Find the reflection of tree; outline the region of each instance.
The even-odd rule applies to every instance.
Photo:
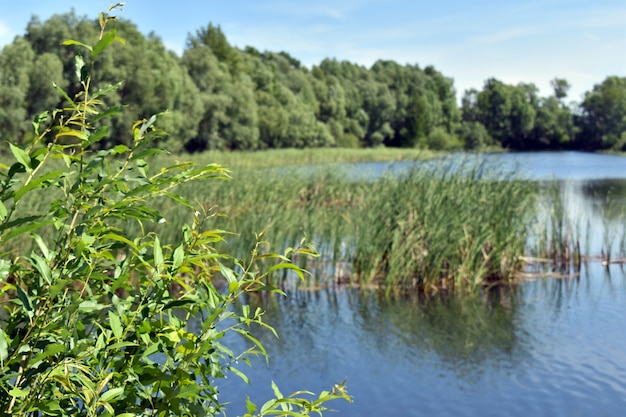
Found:
[[[392,331],[405,342],[407,347],[424,353],[435,352],[443,363],[449,365],[463,376],[470,376],[486,366],[500,366],[503,362],[520,361],[519,343],[521,335],[516,318],[517,307],[515,293],[508,291],[504,298],[499,292],[485,298],[468,298],[431,299],[426,301],[404,300],[389,300],[381,301],[381,312],[392,326]]]
[[[374,293],[360,294],[356,291],[340,289],[323,291],[299,291],[284,299],[275,298],[250,300],[251,304],[258,304],[267,310],[266,320],[274,326],[281,338],[277,340],[267,332],[255,332],[265,345],[270,345],[274,355],[299,367],[304,361],[315,361],[324,367],[333,368],[337,356],[356,361],[374,357],[382,358],[389,363],[425,363],[433,353],[444,364],[465,377],[477,375],[487,366],[510,366],[522,361],[525,343],[520,343],[523,336],[516,318],[517,304],[515,291],[508,291],[483,298],[465,299],[452,298],[423,300],[417,297],[397,299],[383,298]]]
[[[613,221],[621,221],[624,219],[626,212],[626,181],[617,179],[600,180],[586,181],[581,186],[583,196],[591,203],[595,213],[601,216],[604,220]]]

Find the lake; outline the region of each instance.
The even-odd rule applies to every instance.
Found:
[[[245,395],[260,404],[272,396],[271,381],[275,381],[285,395],[299,388],[319,392],[345,379],[354,402],[337,401],[328,404],[339,416],[618,416],[626,410],[626,278],[622,264],[603,265],[599,262],[589,262],[578,275],[567,278],[534,278],[509,290],[499,289],[480,300],[402,298],[390,300],[375,294],[341,287],[317,291],[290,291],[287,298],[275,297],[249,301],[262,305],[267,311],[265,319],[275,327],[280,339],[258,329],[254,332],[267,348],[270,357],[268,366],[263,358],[252,358],[252,367],[240,366],[253,383],[249,386],[234,375],[219,383],[222,400],[231,401],[227,415],[242,415],[245,411]],[[621,209],[626,198],[626,157],[561,151],[554,153],[506,154],[480,156],[508,166],[517,166],[529,178],[540,180],[555,179],[561,182],[563,198],[571,214],[590,225],[586,244],[591,252],[597,252],[606,230],[622,230],[624,221]],[[355,164],[355,171],[374,177],[390,170],[403,170],[403,164]],[[232,337],[227,342],[236,350],[246,347],[242,339]]]

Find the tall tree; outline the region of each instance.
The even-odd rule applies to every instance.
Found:
[[[29,43],[23,37],[17,37],[13,43],[4,47],[0,56],[0,139],[16,142],[22,142],[29,130],[29,116],[28,111],[29,105],[27,101],[31,85],[31,73],[33,66],[35,55]]]
[[[562,101],[566,97],[571,86],[567,80],[562,78],[555,78],[550,82],[554,92],[554,96],[557,100]]]
[[[609,76],[602,83],[595,85],[591,92],[586,93],[580,107],[582,111],[577,120],[581,130],[577,140],[578,146],[584,149],[625,149],[626,143],[626,77]]]

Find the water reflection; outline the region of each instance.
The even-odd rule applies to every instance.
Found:
[[[607,179],[603,180],[592,180],[582,182],[580,186],[581,193],[590,204],[596,214],[611,221],[623,221],[626,213],[626,181],[613,179]]]
[[[622,322],[626,309],[626,278],[618,264],[605,268],[598,263],[583,268],[580,277],[563,279],[541,278],[526,282],[510,290],[501,290],[476,299],[436,298],[384,298],[373,292],[363,293],[347,288],[291,292],[288,297],[249,298],[248,303],[267,308],[266,321],[274,325],[281,338],[256,328],[253,332],[267,347],[270,358],[269,366],[261,359],[253,361],[253,367],[244,369],[253,381],[252,387],[231,379],[220,385],[224,398],[234,401],[246,395],[259,402],[271,396],[270,381],[275,380],[285,392],[301,388],[318,391],[347,377],[349,390],[356,397],[353,404],[333,403],[341,416],[405,414],[407,410],[420,409],[427,415],[495,415],[494,410],[513,416],[526,416],[530,408],[540,415],[568,415],[584,409],[585,414],[600,410],[600,415],[613,415],[626,406],[626,338]],[[243,413],[243,403],[232,404],[229,414]],[[243,347],[242,339],[234,338],[227,341],[233,346]],[[601,409],[594,405],[595,398],[602,398]]]
[[[472,379],[489,368],[514,367],[523,361],[528,349],[527,333],[520,329],[517,313],[520,305],[517,293],[514,289],[499,289],[484,297],[465,299],[446,297],[424,299],[414,296],[399,298],[386,298],[374,292],[361,293],[357,290],[344,288],[318,291],[296,291],[283,298],[276,297],[250,298],[249,303],[266,309],[266,320],[274,326],[281,338],[277,339],[267,331],[255,328],[254,333],[268,348],[270,355],[280,357],[280,372],[298,369],[305,356],[308,363],[314,363],[319,374],[327,374],[338,363],[369,357],[384,358],[388,364],[420,366],[426,361],[438,360],[443,367],[463,378]]]

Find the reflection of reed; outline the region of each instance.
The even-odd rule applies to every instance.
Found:
[[[529,246],[529,256],[523,259],[534,269],[540,269],[545,273],[579,274],[583,263],[599,262],[604,266],[626,263],[626,231],[625,227],[626,211],[624,203],[626,199],[626,181],[605,181],[571,182],[552,182],[544,184],[541,201],[542,209],[537,223],[539,232],[534,235]]]
[[[526,346],[525,333],[520,330],[517,315],[519,301],[515,290],[502,288],[489,291],[482,297],[467,299],[440,294],[436,297],[413,294],[389,298],[377,292],[352,290],[339,288],[319,291],[298,291],[291,293],[285,298],[255,299],[251,302],[266,309],[266,320],[274,325],[282,339],[276,340],[267,332],[257,328],[254,335],[275,350],[271,356],[293,357],[296,363],[302,355],[317,358],[327,355],[353,355],[355,360],[373,355],[402,363],[422,360],[425,356],[434,354],[445,365],[467,379],[484,371],[485,367],[513,366],[524,360]],[[325,362],[334,359],[324,357]],[[363,350],[373,351],[366,354]]]

